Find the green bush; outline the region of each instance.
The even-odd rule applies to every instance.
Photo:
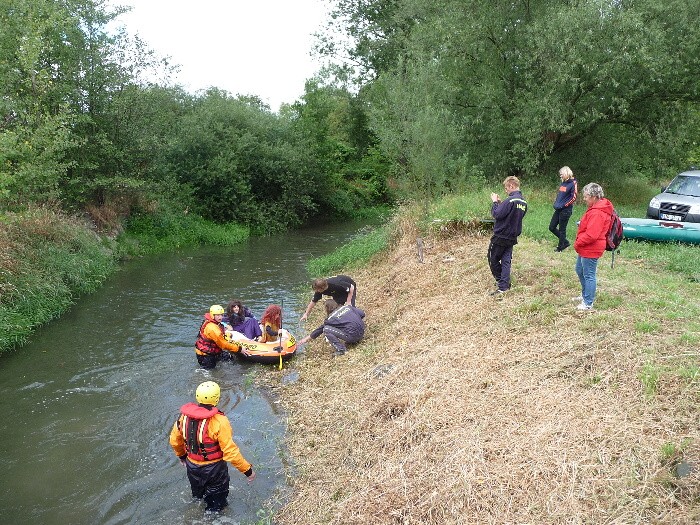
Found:
[[[320,276],[333,274],[341,270],[355,268],[368,261],[376,254],[382,251],[388,246],[389,234],[388,228],[382,227],[361,235],[331,253],[321,257],[313,259],[307,264],[307,269],[310,275]]]
[[[118,237],[119,249],[119,257],[125,257],[164,252],[183,247],[204,244],[226,246],[231,246],[246,240],[250,234],[249,228],[234,223],[222,224],[215,224],[196,215],[180,213],[163,213],[157,215],[145,214],[132,217],[128,222],[126,231]]]

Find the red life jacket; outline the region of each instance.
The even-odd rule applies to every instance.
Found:
[[[183,436],[188,458],[197,461],[211,461],[223,458],[223,453],[218,442],[214,440],[209,436],[208,429],[210,418],[217,414],[224,414],[215,407],[208,408],[194,403],[189,403],[181,407],[182,416],[178,419],[178,428]]]
[[[206,354],[217,354],[222,352],[221,348],[212,340],[204,336],[204,332],[205,326],[209,323],[215,323],[221,331],[222,335],[225,333],[223,325],[213,320],[208,312],[204,318],[204,320],[200,328],[197,339],[195,343],[195,347],[202,352]]]

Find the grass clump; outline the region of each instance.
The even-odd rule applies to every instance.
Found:
[[[366,232],[362,232],[356,237],[333,252],[327,255],[311,260],[306,267],[310,275],[326,275],[335,273],[345,268],[352,269],[368,261],[376,254],[386,249],[389,242],[389,229],[386,227],[380,227]]]
[[[34,328],[60,315],[72,304],[79,295],[95,291],[114,270],[116,265],[113,255],[113,243],[96,236],[84,222],[47,208],[35,208],[21,214],[7,213],[3,215],[0,225],[0,351],[24,344]]]
[[[194,246],[202,244],[225,246],[233,246],[247,239],[250,235],[249,228],[234,223],[222,224],[216,224],[195,215],[169,212],[156,215],[141,215],[132,217],[128,222],[126,231],[118,237],[119,247],[119,253],[121,257],[130,257],[149,254],[161,253],[188,246]]]

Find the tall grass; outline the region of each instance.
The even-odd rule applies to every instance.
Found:
[[[491,202],[490,193],[495,192],[505,196],[501,183],[494,183],[489,188],[483,180],[477,184],[464,186],[459,194],[448,195],[434,201],[414,204],[401,211],[413,219],[421,233],[428,234],[436,224],[442,227],[446,224],[465,225],[490,219]],[[619,257],[637,261],[646,266],[660,268],[686,277],[693,282],[700,282],[700,246],[675,243],[661,243],[626,240],[621,244]],[[556,240],[549,230],[549,225],[553,211],[553,202],[557,189],[558,177],[550,187],[537,180],[534,186],[522,185],[522,192],[528,203],[528,210],[523,223],[523,235],[555,247]],[[382,234],[376,233],[365,238],[359,238],[335,252],[311,261],[307,266],[311,275],[322,275],[340,271],[344,268],[356,266],[378,251],[383,250],[390,234],[388,230]],[[645,217],[648,201],[660,190],[642,178],[622,178],[609,181],[599,181],[621,217]],[[575,239],[577,224],[587,208],[580,196],[568,225],[568,235],[571,240]],[[579,196],[585,183],[594,181],[579,181]]]
[[[94,292],[115,269],[118,261],[122,258],[168,251],[181,247],[201,244],[234,245],[249,237],[249,229],[235,224],[216,225],[196,216],[167,213],[157,216],[134,217],[127,229],[116,241],[95,234],[88,223],[43,207],[18,214],[8,213],[0,216],[0,352],[24,344],[35,328],[59,316],[82,294]]]
[[[504,197],[502,186],[495,184],[493,188],[478,187],[468,188],[460,195],[450,195],[436,201],[427,206],[421,206],[418,214],[414,209],[412,215],[422,215],[417,222],[422,231],[428,231],[435,222],[442,224],[447,222],[464,223],[481,219],[489,219],[491,206],[490,193],[494,191]],[[619,257],[635,260],[648,267],[660,268],[683,275],[695,282],[700,282],[700,246],[676,243],[661,243],[625,240],[621,245]],[[523,223],[523,235],[555,247],[556,240],[549,230],[549,225],[553,211],[552,205],[557,187],[556,183],[548,188],[539,183],[532,188],[523,183],[522,192],[528,203],[528,210]],[[618,181],[602,182],[606,194],[622,217],[645,217],[648,201],[659,189],[640,179],[631,179]],[[568,237],[573,240],[576,234],[577,224],[586,209],[584,202],[579,198],[568,226]],[[584,184],[579,184],[580,193]]]
[[[91,232],[86,225],[75,219],[44,208],[37,208],[21,214],[6,213],[0,222],[0,318],[0,351],[24,344],[34,328],[58,316],[66,310],[80,294],[92,292],[99,287],[115,268],[111,242],[103,240]]]
[[[388,246],[389,238],[389,227],[382,227],[360,235],[331,253],[321,257],[313,259],[308,263],[307,268],[309,274],[318,276],[332,274],[344,269],[350,269],[355,268],[367,262],[374,255],[382,251]]]
[[[250,231],[247,227],[232,223],[220,225],[209,222],[198,216],[171,212],[157,215],[144,215],[131,218],[128,223],[126,232],[119,236],[118,240],[119,248],[118,252],[120,257],[129,257],[141,255],[167,252],[178,248],[203,244],[211,245],[230,246],[237,244],[247,239],[250,235]]]

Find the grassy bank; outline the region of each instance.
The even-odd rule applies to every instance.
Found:
[[[94,291],[116,267],[113,242],[98,236],[82,221],[44,208],[36,208],[22,214],[6,213],[0,219],[0,300],[0,352],[24,343],[34,328],[60,315],[70,306],[77,295]]]
[[[388,226],[369,228],[366,232],[362,232],[354,239],[328,254],[311,260],[307,266],[309,274],[314,276],[329,275],[338,272],[343,269],[350,270],[367,264],[373,256],[387,248],[389,242],[390,230]]]
[[[578,313],[570,299],[581,292],[574,271],[575,252],[554,253],[547,229],[552,206],[545,194],[525,193],[531,204],[524,235],[514,252],[513,290],[497,300],[489,295],[493,280],[485,262],[489,233],[479,228],[478,220],[488,209],[488,188],[426,208],[406,209],[392,227],[392,247],[352,274],[358,283],[358,305],[367,312],[367,337],[342,358],[332,358],[330,348],[320,338],[308,345],[305,355],[290,364],[289,370],[300,373],[297,382],[279,384],[278,372],[270,370],[268,380],[278,388],[289,415],[289,447],[299,474],[294,481],[295,495],[276,517],[276,523],[396,524],[497,523],[661,523],[687,524],[700,522],[700,410],[698,268],[698,247],[625,242],[612,270],[606,253],[600,264],[596,310]],[[619,204],[630,216],[642,216],[643,200]],[[424,264],[417,261],[415,238],[424,239]],[[318,311],[309,328],[321,322]]]
[[[503,194],[503,189],[495,184],[493,188],[473,188],[462,194],[447,197],[425,208],[412,208],[406,211],[408,220],[415,223],[420,235],[430,234],[437,235],[450,231],[456,231],[475,224],[479,219],[490,218],[490,192],[495,191]],[[617,260],[625,258],[649,268],[656,268],[680,274],[695,282],[700,284],[700,248],[696,245],[634,241],[623,241]],[[556,238],[547,230],[552,214],[552,188],[531,187],[523,186],[523,193],[529,204],[528,211],[523,224],[523,236],[551,245],[552,249],[556,246]],[[645,217],[648,201],[658,190],[641,181],[631,181],[624,184],[605,183],[606,197],[610,198],[621,217]],[[568,226],[569,239],[575,238],[577,222],[585,211],[585,204],[579,198]]]
[[[173,250],[179,247],[203,244],[234,245],[249,237],[248,229],[235,225],[214,225],[194,216],[164,214],[160,216],[133,219],[127,230],[115,240],[95,233],[93,226],[86,221],[46,208],[33,208],[22,214],[8,213],[0,215],[0,352],[15,348],[25,343],[35,328],[59,316],[69,308],[81,294],[94,292],[117,269],[119,261],[125,258]]]

